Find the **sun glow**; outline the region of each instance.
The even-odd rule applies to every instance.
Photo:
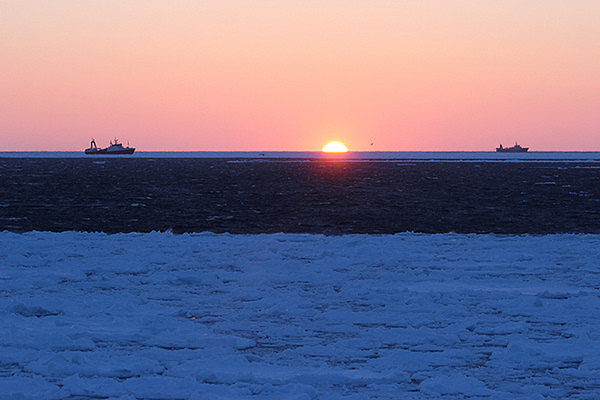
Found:
[[[341,142],[333,141],[324,146],[322,150],[324,152],[330,153],[334,153],[347,152],[348,148],[343,144]]]

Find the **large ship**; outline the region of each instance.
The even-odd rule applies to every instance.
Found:
[[[496,149],[497,152],[516,153],[521,153],[526,152],[530,149],[527,147],[522,147],[517,143],[515,141],[515,145],[511,147],[503,147],[502,144],[497,148]]]
[[[136,149],[129,146],[125,147],[115,138],[114,142],[110,140],[110,146],[106,148],[98,148],[94,139],[92,139],[91,144],[89,148],[85,150],[85,154],[92,155],[114,155],[133,154]]]

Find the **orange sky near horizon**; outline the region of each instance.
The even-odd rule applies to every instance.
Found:
[[[0,151],[81,150],[88,146],[92,136],[102,148],[115,136],[142,151],[174,150],[213,151],[319,151],[328,141],[341,141],[352,151],[467,151],[492,150],[500,143],[511,146],[516,140],[533,150],[600,151],[600,2],[595,0],[419,1],[241,1],[148,0],[85,2],[73,0],[0,0]]]

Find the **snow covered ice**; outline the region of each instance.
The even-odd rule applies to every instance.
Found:
[[[440,234],[355,235],[337,236],[283,234],[265,235],[169,234],[21,233],[0,233],[0,399],[342,399],[395,398],[590,399],[600,397],[600,235],[509,236]]]

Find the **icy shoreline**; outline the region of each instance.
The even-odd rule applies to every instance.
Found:
[[[487,398],[594,398],[600,394],[600,235],[496,236],[492,235],[420,234],[327,236],[291,234],[260,235],[172,234],[15,233],[1,232],[0,237],[0,398],[60,399],[64,398],[235,399]]]

